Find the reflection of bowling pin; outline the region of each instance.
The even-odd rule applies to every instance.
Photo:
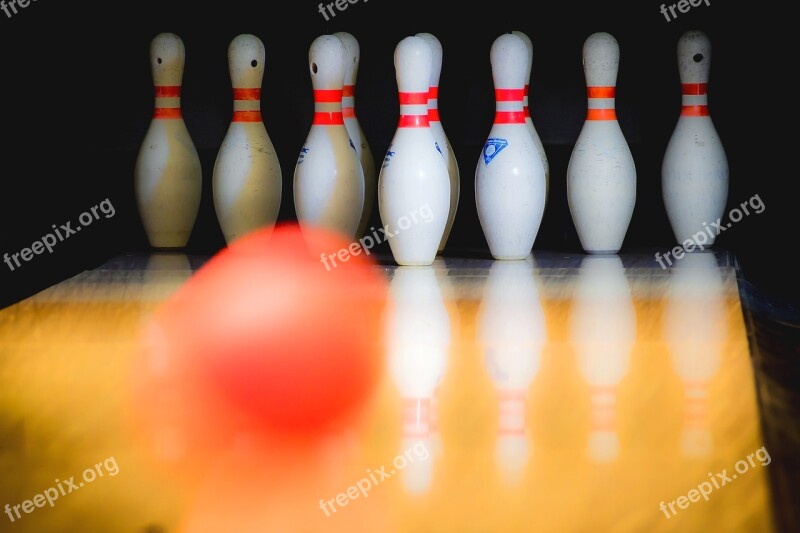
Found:
[[[345,50],[342,41],[332,35],[323,35],[312,43],[309,53],[309,67],[314,89],[315,115],[311,129],[297,162],[294,175],[294,199],[298,220],[303,224],[320,226],[336,231],[348,238],[353,238],[360,222],[364,203],[364,175],[358,155],[345,127],[342,112],[342,97],[345,72]]]
[[[429,33],[420,33],[416,36],[422,38],[431,46],[432,56],[432,66],[428,99],[428,114],[430,126],[438,149],[441,153],[446,163],[450,181],[450,205],[447,223],[438,251],[443,251],[450,234],[456,214],[460,193],[460,175],[457,161],[453,149],[441,123],[438,110],[438,100],[439,84],[442,66],[443,52],[441,44],[435,36]]]
[[[242,235],[263,226],[274,225],[277,218],[280,205],[282,188],[281,170],[275,150],[264,125],[260,110],[261,86],[264,71],[265,52],[263,43],[254,35],[240,35],[233,40],[228,50],[229,66],[233,89],[234,107],[232,121],[219,152],[214,169],[213,178],[214,202],[219,223],[228,243]]]
[[[497,391],[499,416],[495,452],[495,459],[509,484],[517,484],[528,461],[530,445],[526,433],[526,413],[525,404],[530,385],[539,367],[541,352],[546,340],[546,331],[544,315],[537,288],[532,257],[528,257],[525,261],[496,262],[492,265],[477,319],[478,338],[484,349],[486,369]]]
[[[708,111],[707,85],[709,77],[711,54],[711,45],[706,35],[698,31],[690,31],[682,36],[678,45],[679,72],[682,84],[683,104],[681,114],[666,151],[662,167],[662,190],[664,202],[673,231],[679,244],[692,239],[692,235],[705,230],[703,224],[711,224],[723,216],[728,192],[729,169],[725,152]],[[709,246],[715,241],[715,234],[708,239]]]
[[[628,369],[630,353],[635,342],[636,332],[636,318],[630,290],[620,258],[614,257],[586,257],[581,264],[570,321],[570,338],[576,352],[581,372],[590,387],[591,403],[591,427],[588,445],[588,454],[594,461],[607,462],[614,460],[619,454],[619,442],[616,426],[617,387]]]
[[[385,157],[380,173],[378,191],[381,220],[389,229],[387,236],[395,261],[401,265],[430,265],[434,260],[447,223],[450,203],[450,183],[446,163],[437,149],[428,118],[428,95],[432,58],[431,48],[423,38],[407,37],[398,44],[395,51],[395,64],[400,104],[400,117],[397,130]],[[420,212],[427,212],[430,216],[420,219]]]
[[[361,163],[365,181],[364,196],[364,205],[356,235],[359,237],[363,235],[369,222],[375,200],[376,190],[376,171],[373,156],[366,138],[355,113],[355,104],[354,97],[356,80],[358,72],[360,55],[360,47],[354,36],[346,32],[338,32],[333,34],[343,42],[345,49],[345,77],[343,89],[342,110],[345,126],[352,141]]]
[[[431,421],[431,405],[435,391],[445,371],[450,338],[450,323],[436,275],[432,268],[400,267],[395,272],[391,284],[386,319],[386,339],[390,372],[403,400],[403,451],[424,446],[427,451],[432,452]],[[419,494],[429,490],[432,479],[432,459],[409,461],[403,471],[404,482],[408,491]]]
[[[492,255],[496,259],[516,260],[525,258],[530,254],[543,216],[546,188],[544,166],[526,125],[523,108],[525,77],[527,71],[528,51],[524,39],[512,34],[504,34],[496,39],[491,48],[491,61],[496,97],[496,113],[493,126],[479,159],[475,176],[475,193],[479,219]]]
[[[583,249],[591,253],[617,252],[621,247],[633,213],[636,194],[636,170],[631,152],[617,120],[615,109],[615,88],[620,56],[619,45],[614,37],[606,33],[595,33],[586,40],[583,50],[584,66],[588,91],[588,111],[586,120],[570,159],[567,172],[567,186],[570,211]]]
[[[199,208],[202,184],[202,171],[198,154],[183,120],[180,106],[181,86],[185,62],[185,48],[181,39],[175,34],[162,33],[155,37],[151,43],[150,54],[155,90],[155,108],[153,117],[137,158],[135,169],[135,191],[137,204],[150,244],[158,248],[178,248],[187,245]]]
[[[669,287],[665,300],[664,336],[675,368],[684,385],[685,406],[681,443],[683,451],[687,456],[698,457],[707,455],[713,450],[708,418],[708,386],[718,370],[727,337],[727,313],[723,284],[714,254],[709,252],[699,252],[685,256],[670,272]]]
[[[525,41],[528,51],[528,67],[525,82],[523,102],[523,111],[527,128],[533,140],[537,150],[542,160],[545,172],[546,186],[545,205],[549,194],[549,164],[543,144],[534,126],[530,112],[529,105],[530,81],[532,69],[533,53],[533,47],[531,39],[525,33],[518,31],[511,32],[521,38]]]

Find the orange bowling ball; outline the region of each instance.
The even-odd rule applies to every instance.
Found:
[[[247,428],[298,436],[310,436],[343,427],[362,411],[378,381],[383,365],[379,319],[385,296],[386,282],[375,263],[361,250],[334,233],[291,224],[257,231],[244,237],[216,255],[155,312],[154,319],[176,357],[195,367],[199,388],[222,407],[214,410],[214,417],[248,418]],[[337,256],[335,261],[322,261],[322,256]]]

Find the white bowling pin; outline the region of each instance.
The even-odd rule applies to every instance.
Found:
[[[135,193],[138,207],[150,244],[158,248],[178,248],[187,245],[199,209],[202,184],[202,169],[197,151],[183,120],[180,106],[181,86],[185,63],[185,46],[176,34],[164,33],[156,36],[151,43],[150,54],[155,90],[155,108],[153,118],[138,155],[135,168]]]
[[[438,248],[439,252],[443,251],[450,234],[454,221],[460,195],[460,174],[456,157],[441,123],[438,110],[438,95],[443,56],[443,51],[440,41],[433,35],[429,33],[420,33],[416,36],[423,38],[431,48],[432,54],[432,66],[428,99],[428,114],[431,131],[435,139],[437,148],[445,160],[450,180],[450,208],[444,234]]]
[[[341,40],[345,47],[345,77],[343,89],[342,111],[346,128],[361,162],[365,182],[364,205],[356,234],[359,238],[364,234],[369,223],[376,196],[376,172],[374,160],[368,143],[355,113],[354,93],[360,58],[360,47],[354,36],[346,32],[338,32],[333,34]]]
[[[401,265],[432,265],[447,224],[450,201],[450,182],[445,160],[436,148],[428,117],[428,95],[432,58],[430,46],[421,37],[407,37],[398,44],[394,58],[400,102],[400,116],[398,128],[386,155],[380,172],[378,190],[380,215],[384,225],[389,226],[387,236],[395,261]]]
[[[526,258],[531,252],[543,215],[546,190],[545,168],[526,125],[523,109],[524,90],[528,53],[524,40],[513,34],[504,34],[495,40],[490,53],[497,103],[494,123],[477,165],[475,177],[475,190],[478,216],[492,255],[496,259],[516,260]]]
[[[350,239],[354,237],[362,216],[365,184],[363,171],[358,155],[345,127],[342,112],[342,97],[345,72],[345,51],[343,41],[332,35],[323,35],[312,43],[309,53],[309,68],[314,90],[315,114],[310,132],[300,154],[294,173],[294,200],[299,223],[325,227],[338,232]]]
[[[621,247],[633,213],[636,195],[636,171],[633,157],[616,118],[615,105],[615,91],[620,52],[616,39],[608,33],[595,33],[586,40],[583,50],[583,59],[588,91],[588,109],[587,118],[571,156],[567,172],[568,199],[571,215],[584,250],[590,253],[616,253]]]
[[[261,87],[264,72],[265,52],[263,43],[254,35],[240,35],[233,40],[228,49],[229,66],[233,89],[234,105],[232,121],[218,154],[213,175],[213,192],[215,209],[222,230],[228,243],[245,234],[260,227],[275,225],[280,205],[282,188],[281,168],[272,143],[265,128],[260,111]]]
[[[533,47],[531,39],[525,33],[518,31],[512,31],[513,34],[518,36],[525,41],[529,54],[527,74],[525,80],[523,103],[523,109],[526,125],[541,158],[545,171],[546,185],[546,189],[545,204],[549,196],[549,164],[543,144],[537,132],[533,123],[529,108],[529,97],[530,87],[529,85],[532,71],[533,51]]]
[[[569,325],[570,338],[577,355],[580,371],[590,388],[591,424],[587,449],[588,455],[597,462],[610,462],[619,456],[619,441],[616,422],[617,403],[617,390],[630,365],[630,357],[636,338],[636,315],[630,290],[621,261],[617,256],[602,257],[585,257],[581,264]]]
[[[729,168],[725,152],[708,111],[707,87],[709,76],[711,56],[711,43],[703,32],[689,31],[682,36],[678,45],[678,60],[682,91],[682,111],[666,151],[662,166],[662,193],[669,220],[677,241],[681,243],[692,239],[693,234],[704,231],[703,224],[711,224],[723,216],[728,194]],[[714,242],[716,236],[710,236],[708,247]]]

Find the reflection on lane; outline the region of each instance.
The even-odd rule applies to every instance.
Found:
[[[431,408],[436,389],[444,374],[450,342],[450,321],[444,302],[440,281],[433,267],[400,267],[395,270],[390,286],[386,317],[386,341],[390,373],[403,401],[403,441],[400,452],[411,449],[433,449],[433,442],[431,431]],[[401,471],[407,491],[416,494],[423,494],[430,490],[433,471],[433,460],[411,462]]]
[[[477,336],[484,353],[486,369],[496,390],[498,406],[498,422],[495,449],[495,460],[506,482],[511,485],[518,483],[529,460],[530,444],[526,431],[526,402],[529,387],[539,368],[542,348],[546,340],[545,319],[539,296],[534,268],[533,257],[519,261],[495,261],[490,270],[477,318]]]
[[[682,452],[689,457],[700,457],[710,455],[713,445],[708,417],[709,385],[719,369],[723,349],[728,337],[727,311],[723,283],[714,253],[709,252],[695,252],[687,255],[672,269],[665,301],[664,336],[674,367],[684,386],[684,412],[681,445]]]
[[[581,265],[575,292],[569,327],[570,340],[577,356],[580,371],[590,388],[591,404],[591,426],[587,451],[590,458],[598,462],[611,462],[619,456],[619,438],[616,425],[617,388],[628,370],[631,351],[636,340],[636,316],[630,290],[620,258],[616,256],[584,257]]]

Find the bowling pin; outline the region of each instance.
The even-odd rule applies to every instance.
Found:
[[[378,189],[380,215],[384,225],[388,227],[387,237],[396,262],[401,265],[432,265],[447,224],[450,202],[450,182],[445,160],[436,148],[428,117],[428,94],[433,51],[424,39],[414,36],[403,39],[396,48],[394,57],[400,104],[400,117],[398,127],[384,159],[380,173]]]
[[[281,168],[274,148],[265,128],[260,110],[261,86],[264,72],[265,52],[263,43],[254,35],[240,35],[233,40],[228,49],[229,66],[233,89],[234,101],[233,118],[218,155],[213,172],[213,192],[215,209],[222,230],[228,243],[245,234],[260,227],[274,225],[277,218],[280,205],[282,188]]]
[[[478,215],[492,255],[495,259],[510,260],[525,259],[530,253],[543,217],[546,189],[544,166],[526,124],[523,109],[523,102],[528,53],[524,40],[513,34],[505,34],[495,39],[490,55],[497,103],[494,123],[477,165],[475,176],[475,190]]]
[[[662,166],[662,194],[670,223],[678,243],[693,239],[693,235],[706,229],[702,225],[717,222],[723,215],[728,195],[729,167],[724,149],[708,111],[707,85],[709,77],[711,54],[710,41],[704,33],[697,31],[689,31],[682,36],[678,45],[678,61],[682,90],[682,111],[666,151]],[[708,247],[713,244],[716,236],[710,236]]]
[[[354,36],[346,32],[338,32],[333,34],[341,40],[345,47],[345,77],[343,89],[342,110],[346,129],[352,141],[361,163],[365,181],[364,196],[364,205],[356,234],[359,238],[364,234],[369,223],[376,195],[376,172],[374,160],[369,146],[355,113],[354,93],[360,58],[360,47]]]
[[[199,156],[182,117],[180,103],[181,87],[185,63],[185,48],[181,39],[175,34],[163,33],[156,36],[151,43],[150,54],[155,90],[155,108],[153,118],[138,155],[135,167],[135,194],[138,208],[150,244],[157,248],[180,248],[187,244],[199,209],[202,184],[202,172]]]
[[[439,252],[443,251],[450,234],[455,219],[460,193],[460,174],[457,161],[454,152],[441,123],[438,110],[438,93],[442,64],[443,52],[441,44],[435,36],[429,33],[420,33],[416,36],[423,38],[431,48],[432,54],[432,66],[428,99],[428,115],[431,131],[435,139],[437,148],[446,162],[450,183],[450,208],[444,234],[438,248]]]
[[[583,50],[583,59],[588,91],[588,111],[586,120],[570,159],[567,172],[568,201],[572,217],[583,249],[590,253],[617,253],[621,247],[631,219],[635,203],[636,191],[636,170],[631,152],[618,123],[615,110],[615,91],[619,62],[619,46],[615,38],[607,33],[595,33],[586,40]]]
[[[342,99],[345,70],[345,48],[341,40],[333,35],[323,35],[312,43],[309,53],[309,68],[314,90],[315,110],[314,120],[310,132],[298,158],[294,175],[294,200],[299,223],[323,227],[338,232],[350,240],[355,236],[363,212],[365,187],[364,174],[355,147],[350,138],[344,124],[342,109]]]
[[[533,140],[537,150],[541,158],[545,170],[546,186],[545,205],[549,195],[549,164],[543,144],[533,124],[529,108],[529,86],[532,70],[533,50],[532,41],[525,33],[518,31],[511,32],[521,38],[525,41],[529,53],[527,74],[525,79],[525,83],[523,101],[523,111],[527,128]]]

